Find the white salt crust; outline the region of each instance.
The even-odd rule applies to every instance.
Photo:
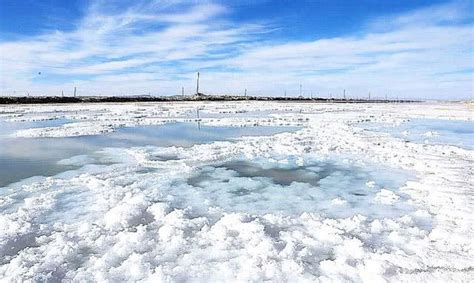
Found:
[[[58,127],[24,130],[14,134],[23,137],[60,137],[103,133],[124,125],[160,124],[170,120],[190,121],[197,106],[214,113],[245,110],[265,110],[279,112],[264,117],[242,118],[202,118],[201,123],[211,125],[303,125],[302,130],[268,137],[250,137],[231,142],[218,142],[190,147],[106,149],[101,153],[108,160],[115,160],[119,164],[105,165],[87,165],[87,158],[73,158],[62,162],[85,165],[80,169],[46,178],[36,178],[4,188],[0,200],[0,277],[4,282],[57,280],[72,281],[147,281],[154,282],[187,281],[197,282],[224,281],[338,282],[343,281],[366,282],[443,282],[447,281],[466,282],[474,280],[473,151],[452,146],[415,144],[383,134],[363,130],[357,123],[361,121],[381,121],[395,124],[414,117],[464,120],[472,119],[472,107],[460,104],[398,104],[364,105],[276,103],[203,103],[151,104],[16,106],[0,107],[0,117],[18,120],[53,116],[82,121]],[[177,180],[183,180],[204,166],[236,158],[285,160],[285,156],[300,156],[303,164],[307,155],[338,155],[351,156],[381,165],[414,172],[417,177],[400,188],[400,192],[407,195],[415,211],[403,216],[375,219],[361,215],[339,218],[311,212],[294,215],[258,214],[225,211],[217,206],[210,206],[207,211],[195,214],[191,208],[173,206],[173,196],[163,193]],[[377,190],[373,201],[391,206],[400,200],[400,195],[390,190],[377,188],[369,181],[366,190]],[[174,155],[180,159],[163,161],[154,159],[157,154]],[[345,205],[344,199],[327,200],[339,207]],[[432,225],[424,225],[427,219]]]

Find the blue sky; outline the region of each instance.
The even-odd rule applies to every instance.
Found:
[[[474,60],[473,1],[344,1],[340,0],[306,1],[185,1],[174,0],[160,1],[66,1],[0,0],[0,94],[5,95],[55,95],[64,90],[67,95],[77,86],[81,95],[179,94],[183,85],[189,94],[194,90],[194,78],[197,71],[202,72],[202,91],[209,93],[243,94],[245,88],[254,95],[298,95],[300,83],[306,96],[341,96],[344,88],[350,97],[385,96],[408,98],[449,99],[472,99],[474,84]]]

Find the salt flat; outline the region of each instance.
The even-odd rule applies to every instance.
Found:
[[[474,197],[473,105],[458,103],[377,104],[335,104],[248,102],[182,103],[154,103],[43,105],[0,106],[0,165],[14,173],[20,170],[32,171],[0,183],[0,277],[8,281],[34,280],[99,281],[143,280],[148,281],[357,281],[474,281],[473,207]],[[42,166],[30,165],[32,159]]]

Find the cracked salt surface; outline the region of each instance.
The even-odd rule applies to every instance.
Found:
[[[303,126],[296,131],[179,146],[140,144],[148,138],[139,136],[134,147],[111,147],[98,143],[99,150],[65,157],[58,164],[74,168],[49,177],[32,177],[0,189],[0,278],[5,281],[244,281],[275,281],[298,282],[333,281],[355,282],[474,281],[474,272],[472,167],[474,154],[469,148],[441,144],[433,146],[408,142],[388,134],[360,129],[361,120],[394,124],[411,119],[440,119],[465,120],[472,115],[472,106],[460,104],[423,104],[423,114],[416,104],[398,104],[362,105],[239,102],[235,103],[118,104],[58,105],[0,107],[0,116],[31,121],[58,115],[83,122],[16,132],[12,135],[34,141],[39,137],[53,137],[49,141],[60,141],[79,136],[103,134],[106,128],[119,134],[124,126],[155,125],[191,118],[185,115],[203,107],[208,113],[221,113],[226,118],[201,117],[201,126],[286,125]],[[263,117],[231,116],[241,109],[253,113],[263,110]],[[16,152],[28,154],[29,147],[19,147]],[[126,146],[126,139],[119,139],[118,143]]]

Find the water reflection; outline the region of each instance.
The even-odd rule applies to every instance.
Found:
[[[214,127],[197,125],[190,123],[175,123],[156,126],[145,126],[121,128],[114,132],[101,135],[58,138],[18,138],[6,137],[0,138],[0,187],[2,187],[25,178],[38,175],[49,176],[75,167],[58,163],[57,161],[79,155],[92,155],[97,151],[106,147],[117,147],[154,146],[167,147],[171,146],[188,147],[198,144],[234,139],[244,136],[254,136],[271,135],[287,131],[293,131],[299,128],[291,127]],[[25,125],[15,125],[9,127],[9,131]],[[64,123],[68,121],[52,121],[46,123]],[[7,124],[10,122],[2,122]]]
[[[11,122],[0,119],[0,137],[7,137],[13,134],[18,130],[29,129],[33,128],[54,127],[58,127],[75,121],[68,119],[60,118],[58,119],[51,119],[47,120],[31,121]]]
[[[365,129],[389,133],[395,137],[404,139],[412,142],[419,143],[432,144],[451,145],[461,147],[467,149],[474,149],[474,121],[451,120],[433,119],[412,119],[399,125],[392,125],[380,123],[363,123],[362,125]]]

